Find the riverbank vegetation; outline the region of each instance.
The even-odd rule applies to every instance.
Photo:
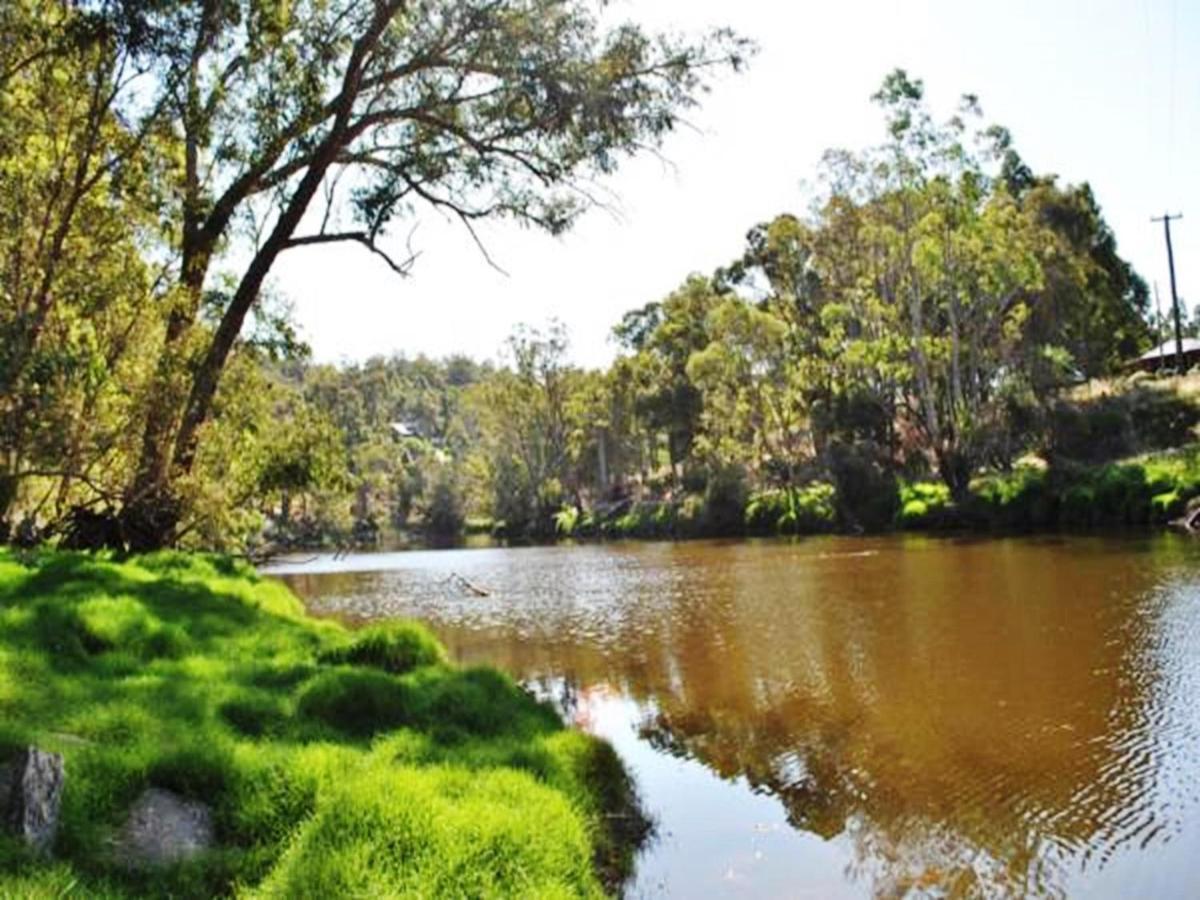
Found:
[[[6,897],[417,896],[600,896],[627,872],[635,845],[646,832],[627,779],[610,746],[561,726],[558,716],[492,669],[457,669],[446,662],[444,649],[418,625],[396,623],[353,633],[333,622],[309,620],[287,588],[227,559],[163,553],[119,563],[88,555],[0,553],[0,750],[32,745],[64,755],[66,778],[59,832],[50,857],[33,856],[8,835],[0,835],[0,894]],[[122,856],[115,839],[136,797],[152,786],[211,806],[216,845],[192,859],[164,867],[143,867]]]
[[[1177,515],[1196,492],[1187,461],[1198,411],[1193,396],[1166,382],[1130,382],[1125,364],[1153,341],[1146,284],[1120,255],[1093,188],[1033,171],[1004,127],[988,124],[973,95],[943,118],[928,107],[921,82],[896,70],[875,94],[885,137],[875,148],[827,151],[812,182],[811,204],[749,228],[744,248],[663,298],[632,297],[612,332],[619,353],[603,371],[571,366],[567,334],[555,323],[514,332],[497,361],[388,358],[338,366],[314,364],[268,273],[280,253],[335,240],[354,241],[404,273],[415,261],[389,255],[380,241],[389,223],[424,205],[471,222],[509,216],[560,233],[588,204],[582,183],[643,146],[658,144],[719,68],[738,68],[751,48],[725,31],[700,48],[624,28],[606,32],[581,3],[429,3],[425,20],[397,17],[400,4],[231,4],[229,17],[193,15],[189,7],[97,3],[83,9],[25,0],[5,7],[0,65],[0,291],[0,478],[0,536],[18,544],[138,551],[163,546],[228,549],[370,545],[389,531],[445,543],[477,530],[520,541],[572,536],[674,536],[987,525],[1034,528],[1157,521]],[[304,229],[323,198],[326,224],[310,235]],[[1106,378],[1102,397],[1079,392]]]

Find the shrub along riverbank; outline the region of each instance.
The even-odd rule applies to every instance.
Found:
[[[51,854],[36,857],[11,835],[0,836],[0,897],[249,896],[599,896],[621,880],[647,827],[622,766],[609,745],[562,726],[556,714],[492,668],[458,669],[448,664],[442,647],[418,625],[400,624],[352,632],[335,623],[310,619],[286,588],[229,559],[160,554],[121,563],[85,555],[46,553],[19,555],[0,549],[0,757],[28,745],[63,754],[66,772],[60,823]],[[113,842],[137,797],[152,786],[210,806],[216,846],[184,862],[156,868],[132,865]]]
[[[1017,465],[1010,472],[987,475],[973,480],[967,500],[955,504],[942,485],[922,483],[903,485],[899,518],[902,528],[967,528],[1021,531],[1166,525],[1183,517],[1190,501],[1200,495],[1200,444],[1187,447],[1104,464],[1065,463],[1052,467],[1031,463]]]
[[[706,494],[687,495],[682,500],[634,502],[607,516],[566,508],[556,520],[560,536],[576,538],[665,538],[724,537],[830,533],[865,530],[933,530],[1034,531],[1167,525],[1183,516],[1192,500],[1200,496],[1200,443],[1109,462],[1090,463],[1064,459],[1051,466],[1039,458],[1022,459],[1008,471],[985,474],[971,480],[966,497],[955,500],[943,482],[890,479],[852,484],[857,495],[851,504],[843,501],[834,485],[817,480],[795,488],[749,493],[735,476],[711,480]],[[866,512],[865,516],[846,516],[847,507]]]

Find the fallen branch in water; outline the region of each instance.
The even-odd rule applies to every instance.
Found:
[[[464,588],[476,596],[481,597],[486,597],[490,596],[490,592],[482,588],[477,586],[458,573],[453,572],[440,584],[456,584]]]
[[[285,545],[243,551],[232,555],[238,558],[243,559],[253,566],[260,567],[273,564],[295,550]],[[314,555],[299,559],[287,559],[288,564],[305,565],[314,562],[319,559],[319,555]]]
[[[1200,532],[1200,500],[1193,499],[1188,505],[1187,509],[1184,516],[1171,522],[1171,525],[1186,532],[1194,534]]]

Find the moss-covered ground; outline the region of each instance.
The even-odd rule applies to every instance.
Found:
[[[32,857],[12,837],[0,837],[0,896],[7,898],[173,896],[314,897],[599,896],[619,882],[645,829],[628,779],[610,746],[562,726],[555,714],[494,669],[454,669],[435,640],[417,625],[399,624],[358,632],[307,617],[287,588],[227,559],[165,554],[118,562],[91,556],[0,551],[0,751],[30,744],[64,754],[67,774],[60,829],[50,857]],[[136,796],[153,785],[212,805],[218,846],[189,862],[158,869],[132,867],[114,850],[113,839]]]

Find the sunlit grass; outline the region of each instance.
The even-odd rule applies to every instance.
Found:
[[[84,555],[38,554],[22,557],[0,550],[0,746],[36,745],[66,756],[67,779],[60,830],[52,860],[31,859],[9,838],[0,838],[0,896],[429,896],[456,895],[594,896],[629,868],[632,849],[645,830],[625,774],[608,745],[562,728],[555,714],[493,669],[452,669],[440,645],[416,624],[392,625],[354,634],[333,623],[310,620],[287,589],[230,560],[163,553],[125,563]],[[137,795],[151,785],[207,802],[213,809],[219,848],[189,863],[152,871],[129,871],[114,859],[111,841]]]

